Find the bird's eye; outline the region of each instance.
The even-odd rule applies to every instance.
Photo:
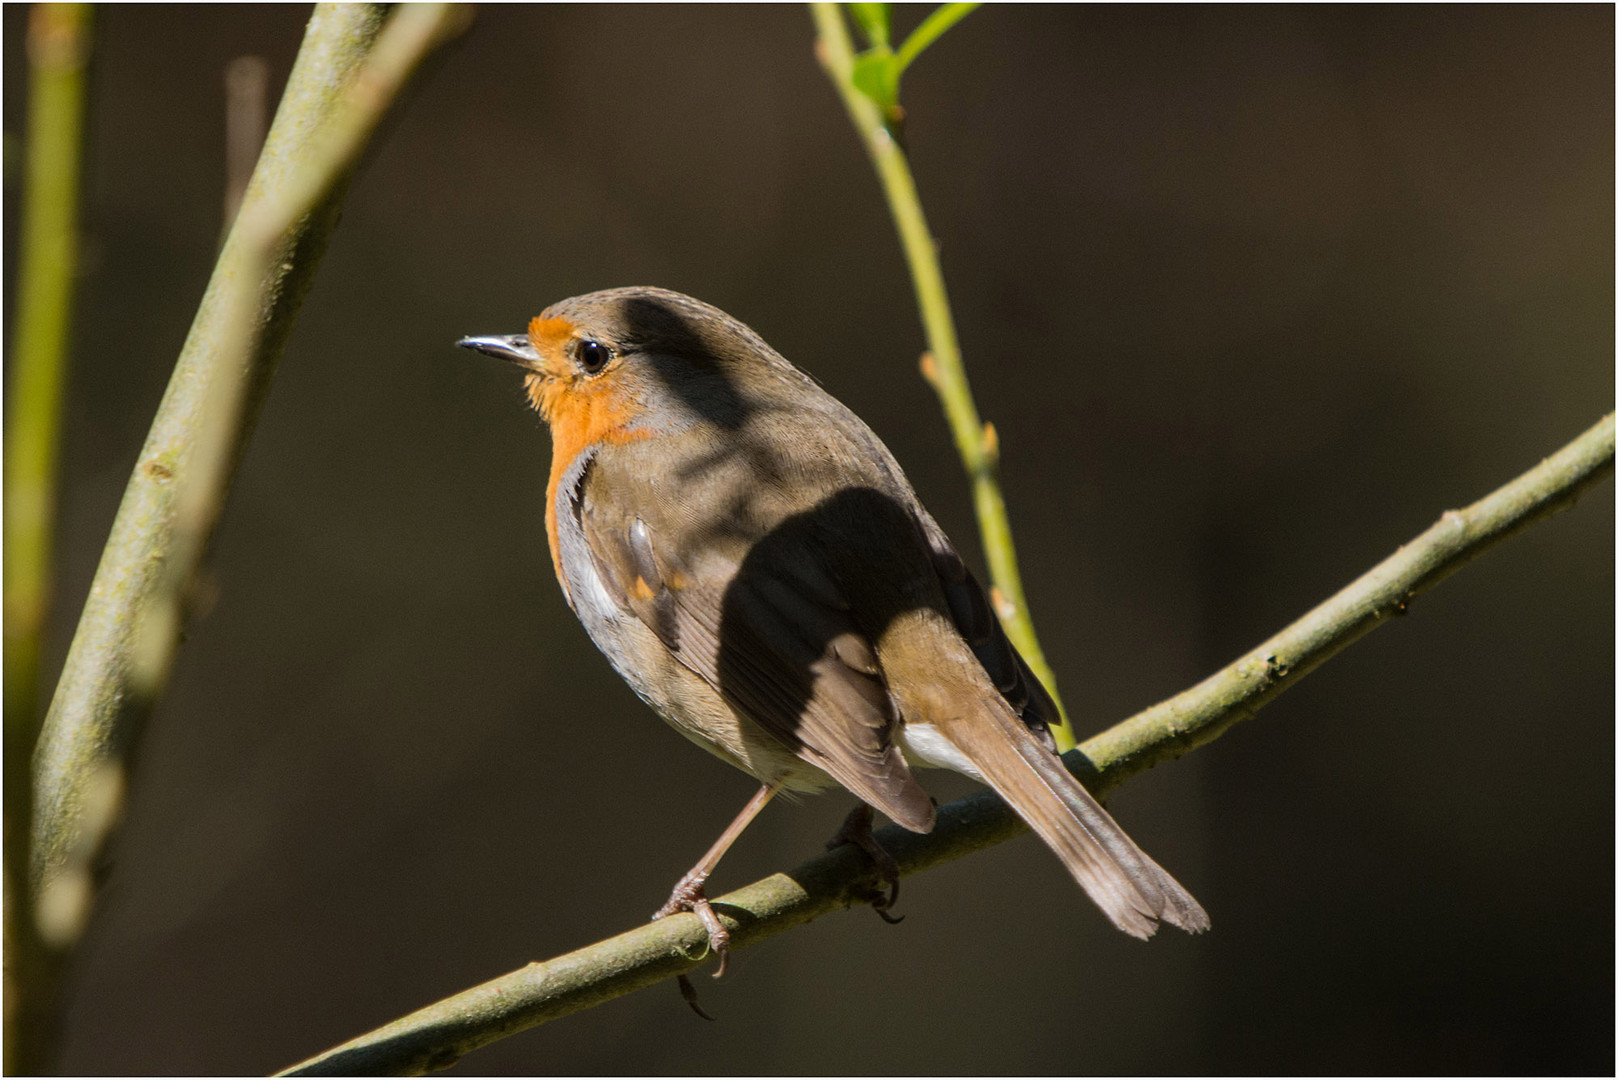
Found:
[[[600,342],[589,339],[580,339],[574,349],[575,359],[581,369],[587,374],[598,374],[612,358],[612,350]]]

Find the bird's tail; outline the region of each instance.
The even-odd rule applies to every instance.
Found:
[[[1083,889],[1120,930],[1143,939],[1152,936],[1160,920],[1192,933],[1209,929],[1207,913],[1181,885],[1144,853],[1062,764],[1059,758],[1043,745],[1003,706],[996,702],[973,716],[938,723],[942,734],[976,766],[982,777],[1058,856]]]

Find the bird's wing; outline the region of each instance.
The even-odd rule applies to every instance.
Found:
[[[936,522],[922,511],[922,517],[933,566],[942,587],[952,621],[990,677],[996,689],[1040,741],[1054,752],[1056,746],[1048,728],[1060,722],[1059,712],[1051,696],[1009,640],[985,592]]]
[[[574,509],[599,575],[619,606],[650,628],[679,662],[710,684],[730,703],[803,760],[820,768],[856,795],[912,831],[929,831],[936,815],[931,800],[913,778],[892,736],[898,719],[873,646],[852,615],[849,602],[831,567],[827,545],[839,542],[809,514],[790,517],[758,538],[735,530],[730,515],[706,524],[678,515],[696,499],[674,504],[646,497],[614,498],[609,485],[582,484]]]

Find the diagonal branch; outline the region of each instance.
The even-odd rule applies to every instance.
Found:
[[[1213,740],[1238,721],[1251,716],[1319,664],[1388,618],[1405,613],[1412,599],[1502,540],[1566,507],[1613,471],[1614,421],[1612,414],[1533,469],[1468,508],[1445,513],[1437,523],[1321,605],[1240,659],[1195,686],[1085,742],[1063,758],[1098,796],[1153,765]],[[672,916],[549,961],[535,963],[420,1010],[286,1070],[291,1075],[415,1074],[450,1066],[463,1054],[507,1036],[686,972],[698,964],[707,936],[696,916]],[[870,863],[846,846],[713,901],[734,936],[732,948],[744,947],[834,911],[864,903],[873,885]],[[896,858],[902,874],[911,874],[1014,837],[1026,829],[998,797],[987,791],[941,807],[934,832],[922,836],[891,826],[878,834],[879,842]]]
[[[120,505],[34,755],[33,914],[42,938],[59,951],[70,947],[83,929],[93,899],[95,858],[118,818],[128,754],[167,677],[180,636],[186,595],[207,546],[256,415],[336,218],[347,178],[377,124],[421,59],[463,15],[454,5],[401,5],[392,14],[381,4],[321,4],[314,13],[271,132]]]

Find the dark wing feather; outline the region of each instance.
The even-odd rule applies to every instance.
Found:
[[[897,719],[874,650],[852,618],[847,600],[824,567],[812,537],[792,537],[760,545],[709,537],[699,563],[688,564],[641,518],[615,514],[611,501],[586,501],[580,521],[599,572],[620,604],[654,632],[675,657],[796,754],[905,827],[918,831],[930,830],[935,814],[931,800],[915,781],[892,738]]]
[[[1056,746],[1048,728],[1060,721],[1060,715],[1054,701],[1009,640],[985,592],[938,525],[929,516],[923,520],[933,565],[939,578],[953,621],[998,690],[1035,736],[1054,752]]]

